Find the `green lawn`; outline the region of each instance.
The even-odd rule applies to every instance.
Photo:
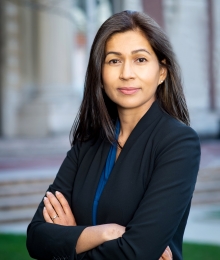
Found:
[[[26,239],[24,235],[10,235],[0,234],[0,259],[3,260],[29,260],[31,259],[28,254],[26,249],[26,245],[25,243]],[[220,246],[203,245],[199,244],[193,244],[185,243],[183,249],[184,260],[219,260],[220,258]]]
[[[184,260],[220,260],[220,246],[204,245],[200,244],[196,244],[184,243],[183,248],[183,252]]]
[[[33,258],[30,258],[28,253],[26,249],[26,237],[23,235],[10,235],[0,234],[0,259],[3,260],[29,260]]]

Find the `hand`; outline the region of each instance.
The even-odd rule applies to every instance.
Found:
[[[63,194],[57,191],[55,192],[56,196],[54,196],[51,192],[47,192],[47,197],[44,197],[44,204],[45,206],[43,210],[43,214],[44,218],[47,223],[52,223],[67,226],[76,226],[76,222],[74,216],[68,203]]]
[[[171,249],[170,251],[169,245],[165,250],[162,255],[159,259],[160,260],[172,260],[173,259]]]

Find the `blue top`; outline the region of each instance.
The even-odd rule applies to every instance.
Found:
[[[117,148],[117,143],[111,145],[111,147],[103,170],[100,178],[98,186],[96,192],[93,204],[93,217],[92,215],[93,221],[93,225],[96,225],[97,215],[97,210],[100,197],[105,186],[112,170],[114,165],[116,156]],[[119,135],[120,129],[120,124],[119,120],[117,120],[116,125],[115,136],[117,141]]]

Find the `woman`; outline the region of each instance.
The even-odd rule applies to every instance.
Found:
[[[200,158],[200,146],[197,134],[189,126],[189,116],[182,89],[179,71],[170,43],[160,27],[148,16],[138,12],[124,11],[109,18],[100,28],[94,40],[92,47],[86,76],[84,96],[78,115],[73,127],[73,135],[72,148],[68,153],[53,183],[49,188],[45,198],[40,204],[36,213],[28,228],[27,239],[27,246],[31,256],[38,259],[93,259],[97,260],[108,259],[156,260],[161,259],[182,259],[182,239],[190,208],[190,204],[196,181]]]

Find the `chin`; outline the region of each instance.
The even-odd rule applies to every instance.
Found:
[[[142,105],[138,104],[131,104],[128,103],[124,104],[117,104],[118,107],[122,109],[136,109],[140,107],[142,107]]]
[[[119,109],[139,109],[143,111],[144,110],[146,110],[146,112],[155,100],[150,98],[151,99],[141,102],[140,103],[140,99],[138,102],[127,102],[129,101],[123,102],[115,102]]]

